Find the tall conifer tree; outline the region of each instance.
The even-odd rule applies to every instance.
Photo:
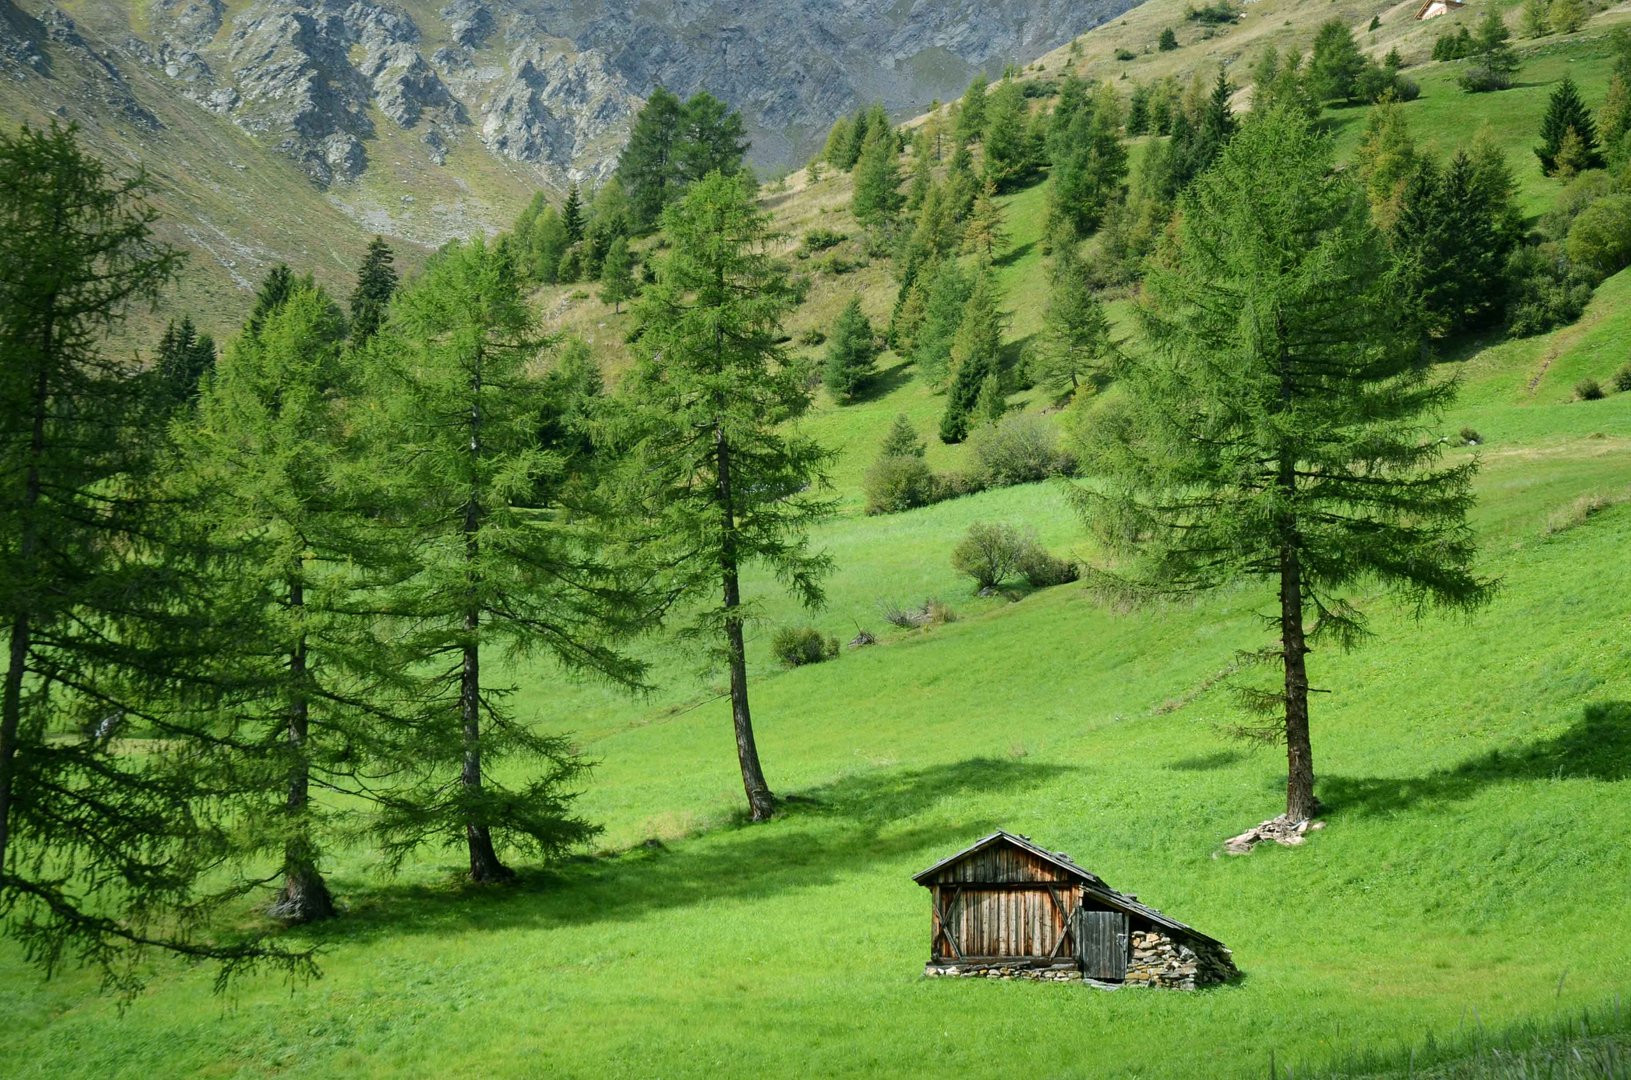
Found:
[[[575,464],[569,448],[541,445],[553,394],[534,370],[542,345],[511,261],[478,239],[446,250],[398,300],[367,356],[373,404],[363,412],[383,520],[402,536],[404,564],[417,570],[389,592],[401,644],[400,666],[420,679],[418,714],[401,724],[403,745],[397,756],[416,768],[382,795],[382,836],[394,860],[421,843],[438,841],[467,848],[471,880],[496,883],[514,876],[499,855],[505,845],[555,857],[597,831],[571,812],[572,786],[586,770],[563,736],[547,733],[555,718],[517,717],[506,701],[513,688],[494,676],[494,649],[515,657],[544,652],[566,667],[624,683],[637,681],[641,669],[612,644],[639,614],[584,516],[569,511],[539,512],[576,498]],[[497,779],[494,767],[512,756],[527,760],[526,781],[514,787]]]
[[[629,454],[625,491],[653,524],[651,548],[676,569],[678,590],[700,602],[688,632],[715,641],[729,676],[731,713],[743,786],[753,820],[771,818],[776,802],[761,765],[749,702],[744,627],[754,608],[741,589],[741,571],[751,563],[762,563],[807,606],[822,603],[821,581],[831,562],[808,547],[807,526],[831,509],[819,494],[830,453],[786,424],[809,405],[806,374],[779,346],[781,320],[794,305],[784,271],[768,254],[769,224],[741,179],[714,174],[697,185],[663,218],[670,249],[637,309],[642,330],[636,367],[625,381],[623,442]]]
[[[381,236],[375,236],[371,242],[358,273],[356,285],[350,297],[351,340],[358,345],[364,344],[376,333],[383,322],[386,310],[398,284],[398,275],[394,267],[394,253]]]
[[[1306,655],[1319,640],[1351,646],[1365,634],[1365,621],[1350,597],[1352,589],[1380,584],[1417,608],[1469,609],[1487,600],[1492,586],[1472,571],[1473,539],[1467,520],[1475,462],[1443,467],[1432,421],[1454,396],[1454,383],[1435,379],[1398,314],[1401,306],[1380,235],[1369,222],[1362,192],[1351,173],[1335,171],[1332,145],[1299,116],[1280,108],[1247,125],[1184,198],[1172,258],[1150,271],[1142,320],[1153,352],[1133,355],[1119,369],[1128,388],[1122,411],[1098,425],[1092,465],[1106,487],[1080,495],[1083,512],[1104,541],[1131,562],[1125,573],[1103,579],[1131,596],[1187,594],[1241,578],[1263,580],[1275,594],[1276,642],[1260,654],[1281,668],[1283,687],[1272,691],[1242,688],[1247,700],[1273,716],[1262,733],[1287,745],[1287,818],[1304,819],[1316,814]]]
[[[100,967],[108,980],[129,991],[141,980],[130,951],[156,947],[237,967],[269,957],[310,970],[308,958],[252,941],[224,944],[210,940],[207,921],[219,902],[241,894],[241,883],[226,876],[218,888],[205,885],[231,854],[228,825],[212,812],[221,792],[187,766],[200,733],[168,723],[175,700],[207,691],[191,674],[211,644],[195,633],[192,560],[167,527],[172,516],[153,491],[152,455],[161,448],[150,394],[123,358],[102,354],[101,337],[133,307],[153,302],[174,276],[179,256],[152,238],[143,176],[116,180],[78,148],[71,129],[0,134],[0,445],[0,618],[4,621],[5,660],[0,682],[0,929],[21,941],[26,957],[49,971],[72,959]],[[146,754],[108,754],[111,737],[134,732],[152,738]]]
[[[193,526],[217,554],[208,604],[217,645],[206,667],[224,691],[204,712],[229,721],[233,737],[224,766],[235,779],[235,802],[244,821],[246,855],[267,848],[281,858],[282,884],[268,912],[283,921],[306,922],[333,917],[335,906],[320,869],[328,811],[312,796],[314,782],[327,791],[346,790],[348,774],[364,764],[361,753],[383,704],[378,686],[390,683],[394,667],[381,657],[364,591],[372,583],[364,572],[377,552],[363,509],[339,496],[338,469],[345,454],[342,401],[358,389],[341,359],[346,327],[339,308],[321,289],[301,285],[265,317],[259,333],[236,339],[181,437],[182,477],[174,484],[195,517]]]

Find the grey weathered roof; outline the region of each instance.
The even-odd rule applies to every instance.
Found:
[[[915,875],[913,880],[921,885],[941,870],[997,843],[1006,842],[1050,863],[1080,881],[1086,895],[1110,908],[1139,916],[1156,925],[1183,935],[1219,944],[1215,939],[1109,887],[1101,878],[1078,865],[1066,853],[1049,851],[1036,845],[1027,837],[998,830]]]

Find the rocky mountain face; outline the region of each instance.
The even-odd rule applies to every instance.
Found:
[[[683,96],[706,89],[743,111],[750,123],[756,162],[767,169],[795,164],[808,154],[836,116],[875,98],[902,114],[957,93],[974,71],[1027,60],[1131,6],[1129,0],[1016,0],[1000,5],[974,0],[788,0],[764,5],[735,0],[460,0],[387,3],[364,0],[263,0],[229,5],[222,0],[137,0],[95,17],[103,48],[90,47],[74,20],[53,4],[0,2],[0,45],[8,62],[38,67],[49,61],[25,34],[4,32],[7,25],[32,14],[47,31],[46,47],[77,51],[105,71],[109,104],[133,116],[144,108],[125,90],[124,64],[148,66],[170,90],[262,139],[293,160],[320,186],[354,181],[369,168],[370,147],[386,124],[413,135],[429,162],[445,164],[452,149],[468,142],[531,170],[552,187],[606,175],[644,96],[661,84]]]

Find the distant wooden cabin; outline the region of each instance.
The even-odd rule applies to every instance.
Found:
[[[1104,983],[1194,988],[1237,975],[1228,949],[1220,942],[1114,890],[1093,873],[1075,864],[1067,854],[1047,851],[1024,837],[999,830],[914,876],[914,881],[930,890],[932,909],[931,957],[925,974],[1066,980],[1084,978]]]
[[[1424,0],[1415,15],[1415,20],[1424,20],[1447,14],[1453,11],[1460,10],[1466,6],[1465,0]]]

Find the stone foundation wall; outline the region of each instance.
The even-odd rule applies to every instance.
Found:
[[[1022,963],[966,964],[937,964],[932,962],[927,965],[924,972],[926,977],[948,977],[1002,979],[1019,979],[1056,982],[1081,981],[1080,970],[1075,963],[1066,961],[1042,966],[1030,966]]]
[[[1132,954],[1127,968],[1126,984],[1189,990],[1226,981],[1238,975],[1229,949],[1200,942],[1175,940],[1155,931],[1134,931],[1131,936]]]

